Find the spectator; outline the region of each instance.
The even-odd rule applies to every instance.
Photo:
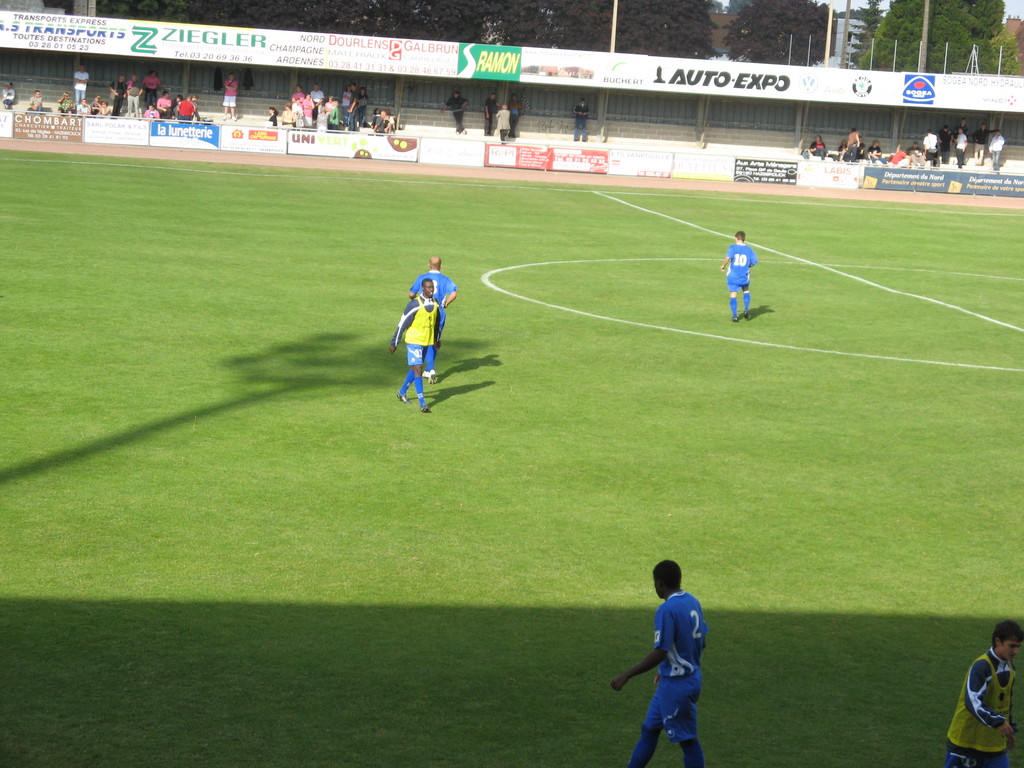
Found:
[[[590,109],[586,101],[585,97],[581,96],[579,101],[575,106],[573,111],[575,123],[574,126],[574,142],[579,141],[582,133],[582,142],[588,142],[588,124]]]
[[[89,75],[84,64],[80,64],[78,71],[73,74],[73,88],[76,103],[82,99],[86,98],[86,92],[89,79]]]
[[[809,145],[807,149],[803,153],[803,157],[808,160],[813,156],[817,157],[822,161],[826,159],[827,155],[827,151],[826,146],[822,139],[821,135],[817,135],[813,141]]]
[[[125,75],[120,75],[109,85],[109,90],[113,99],[112,115],[116,117],[119,116],[126,100],[128,87]]]
[[[16,99],[16,94],[13,82],[9,82],[3,90],[2,96],[4,108],[9,110],[12,109]]]
[[[923,147],[925,155],[925,160],[935,167],[939,167],[939,147],[937,135],[929,128],[927,130],[923,140]]]
[[[102,105],[102,100],[99,95],[96,95],[93,100],[90,104],[90,113],[93,115],[97,115],[100,113]]]
[[[368,95],[367,88],[364,86],[359,88],[354,98],[354,109],[353,130],[359,131],[364,126],[368,104]]]
[[[304,125],[302,105],[303,96],[293,100],[291,104],[290,111],[294,119],[295,127],[300,128],[306,127]]]
[[[517,131],[518,123],[525,110],[523,105],[517,94],[512,93],[507,106],[510,112],[510,123],[509,132],[507,136],[508,139],[515,139],[517,136]]]
[[[97,115],[103,117],[108,117],[112,116],[112,109],[109,103],[105,101],[101,101]]]
[[[965,164],[966,152],[968,144],[968,133],[966,127],[962,125],[956,129],[955,146],[957,161],[957,168],[962,169]]]
[[[953,136],[948,124],[944,124],[938,133],[939,146],[941,163],[943,165],[949,165],[950,152]]]
[[[327,130],[330,132],[337,132],[341,130],[343,118],[341,113],[338,99],[331,95],[325,107],[327,111]]]
[[[328,128],[328,123],[329,111],[323,101],[317,101],[314,105],[313,111],[318,132],[326,132]]]
[[[180,100],[177,107],[177,116],[180,121],[192,122],[197,120],[198,112],[196,102],[198,97],[192,96],[187,101],[179,95]]]
[[[147,107],[143,114],[143,118],[152,120],[161,118],[161,114],[155,105],[147,106]]]
[[[484,136],[493,136],[495,128],[495,117],[499,106],[496,96],[496,92],[491,92],[489,96],[485,101],[483,106],[484,122]]]
[[[324,92],[317,83],[314,83],[309,95],[316,105],[317,102],[323,102],[323,105],[326,106],[326,97]]]
[[[143,93],[143,89],[137,75],[133,74],[128,80],[126,117],[134,118],[138,118],[142,112],[140,104],[140,98]]]
[[[852,127],[847,138],[847,148],[845,152],[844,158],[846,162],[857,162],[860,158],[861,154],[862,140],[861,136],[856,127]]]
[[[301,102],[302,117],[304,126],[308,128],[314,127],[313,115],[314,113],[314,103],[311,97],[307,94],[303,98]]]
[[[874,140],[866,152],[866,158],[870,164],[884,164],[885,162],[880,144],[878,140]]]
[[[44,110],[41,91],[35,90],[26,111],[41,112]]]
[[[382,111],[381,108],[375,108],[370,121],[370,126],[373,133],[383,133],[383,120],[381,116]]]
[[[910,160],[910,166],[916,168],[924,168],[926,159],[925,155],[918,142],[915,141],[912,145],[908,153]]]
[[[295,128],[296,124],[295,114],[291,105],[286,105],[280,116],[281,128]]]
[[[455,90],[445,103],[445,109],[451,111],[455,124],[456,135],[464,134],[467,132],[462,124],[465,108],[470,103],[461,94],[460,90]]]
[[[68,92],[64,92],[58,102],[58,112],[61,114],[71,114],[75,112],[75,104],[72,98]]]
[[[846,162],[847,155],[848,149],[848,141],[844,139],[839,145],[836,152],[836,160],[839,162]]]
[[[278,127],[279,113],[277,109],[271,106],[268,110],[268,117],[264,127],[270,128],[274,128]]]
[[[985,152],[988,145],[989,134],[990,132],[987,127],[987,123],[982,122],[979,127],[972,135],[972,139],[975,144],[975,156],[976,165],[983,166],[985,161]]]
[[[223,119],[226,121],[229,119],[238,121],[236,102],[239,88],[239,84],[234,74],[229,72],[223,84],[224,90],[224,97],[223,101],[224,111]]]
[[[341,115],[345,130],[348,130],[350,125],[350,113],[352,105],[353,93],[350,86],[344,89],[341,96],[339,104],[339,110]]]
[[[90,105],[87,99],[82,99],[77,103],[76,107],[76,111],[77,115],[82,116],[88,116],[92,114]]]
[[[170,96],[168,91],[163,90],[155,105],[162,119],[169,119],[173,118],[173,109],[174,103]]]
[[[503,144],[507,141],[511,130],[511,114],[507,104],[499,104],[496,116],[496,122],[500,140]]]
[[[306,94],[301,86],[297,85],[292,95],[291,100],[293,102],[297,101],[301,102],[305,97]]]
[[[142,81],[142,85],[145,93],[145,103],[147,107],[156,105],[158,98],[158,92],[161,85],[161,81],[155,70],[151,70]]]
[[[910,163],[910,159],[906,152],[905,152],[898,146],[896,152],[889,158],[889,163],[897,167],[908,167]]]
[[[1005,140],[999,129],[994,129],[992,132],[988,150],[992,157],[993,171],[999,174],[1000,170],[1001,153],[1005,144]]]
[[[386,134],[394,134],[397,130],[397,120],[396,116],[392,115],[388,109],[384,108],[381,114],[384,132]]]

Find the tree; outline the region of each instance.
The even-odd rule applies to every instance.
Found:
[[[811,62],[818,63],[824,59],[824,47],[828,22],[828,6],[809,0],[754,0],[750,5],[742,9],[731,26],[725,40],[731,60],[778,64],[789,63],[791,42],[794,50],[802,51],[807,44],[808,36],[812,37]]]
[[[884,13],[881,9],[881,0],[868,0],[867,4],[857,15],[863,25],[862,31],[858,38],[858,43],[854,52],[854,58],[862,58],[866,53],[869,61],[873,41],[884,17]]]
[[[962,71],[966,69],[973,46],[977,45],[979,52],[979,69],[984,72],[995,72],[998,58],[998,47],[993,47],[993,40],[1003,28],[1002,21],[1005,11],[1003,0],[930,0],[929,34],[924,69],[929,72]],[[910,71],[918,71],[923,19],[923,0],[892,0],[889,10],[877,30],[874,63],[877,68]],[[868,68],[867,54],[861,56],[859,66]]]
[[[1017,39],[1004,25],[998,34],[992,39],[991,44],[995,61],[986,71],[998,72],[1004,75],[1019,75],[1021,71],[1021,63],[1018,58]],[[999,58],[1000,48],[1002,48],[1002,55],[1001,64]]]

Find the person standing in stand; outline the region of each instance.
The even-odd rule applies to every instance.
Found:
[[[574,141],[580,141],[581,134],[583,143],[588,141],[588,122],[590,110],[585,98],[581,96],[573,111],[575,119],[574,136]]]
[[[452,95],[445,103],[445,109],[451,111],[455,124],[456,135],[467,133],[462,123],[465,109],[469,102],[463,98],[459,90],[455,90]]]
[[[495,120],[499,106],[495,92],[491,92],[485,101],[483,106],[484,124],[484,136],[494,136]]]

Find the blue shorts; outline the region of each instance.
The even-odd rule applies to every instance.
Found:
[[[653,696],[643,726],[653,730],[664,729],[670,741],[681,742],[697,738],[697,702],[700,696],[702,681],[700,673],[684,676],[686,677],[661,678]]]
[[[422,365],[424,361],[424,355],[425,347],[422,345],[407,344],[407,357],[408,365],[412,366],[417,365]]]
[[[1008,752],[1004,751],[989,757],[970,757],[959,754],[947,748],[945,768],[1009,768]],[[976,753],[972,749],[972,755]]]
[[[746,291],[749,289],[749,282],[745,284],[741,284],[729,282],[727,282],[727,288],[729,292],[733,292]]]

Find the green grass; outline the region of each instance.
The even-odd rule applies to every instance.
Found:
[[[607,682],[646,653],[655,605],[649,570],[662,557],[678,559],[711,624],[700,723],[709,766],[861,766],[869,753],[885,764],[937,765],[961,677],[999,617],[1020,618],[1021,456],[1016,426],[1024,407],[1024,371],[1024,350],[1024,333],[976,316],[853,280],[850,275],[1019,326],[1024,264],[1011,250],[1022,215],[919,204],[827,204],[761,195],[606,193],[676,220],[641,211],[584,189],[538,184],[383,178],[360,174],[4,153],[6,246],[0,272],[0,648],[0,765],[21,766],[558,767],[625,764],[650,694],[650,675],[613,694]],[[409,284],[435,254],[460,285],[427,417],[394,401],[405,358],[386,351]],[[738,227],[759,251],[752,322],[731,324],[719,261]],[[480,279],[491,270],[527,263],[574,261],[495,273],[494,285],[550,307],[490,290]],[[679,765],[679,754],[664,744],[651,766]]]

